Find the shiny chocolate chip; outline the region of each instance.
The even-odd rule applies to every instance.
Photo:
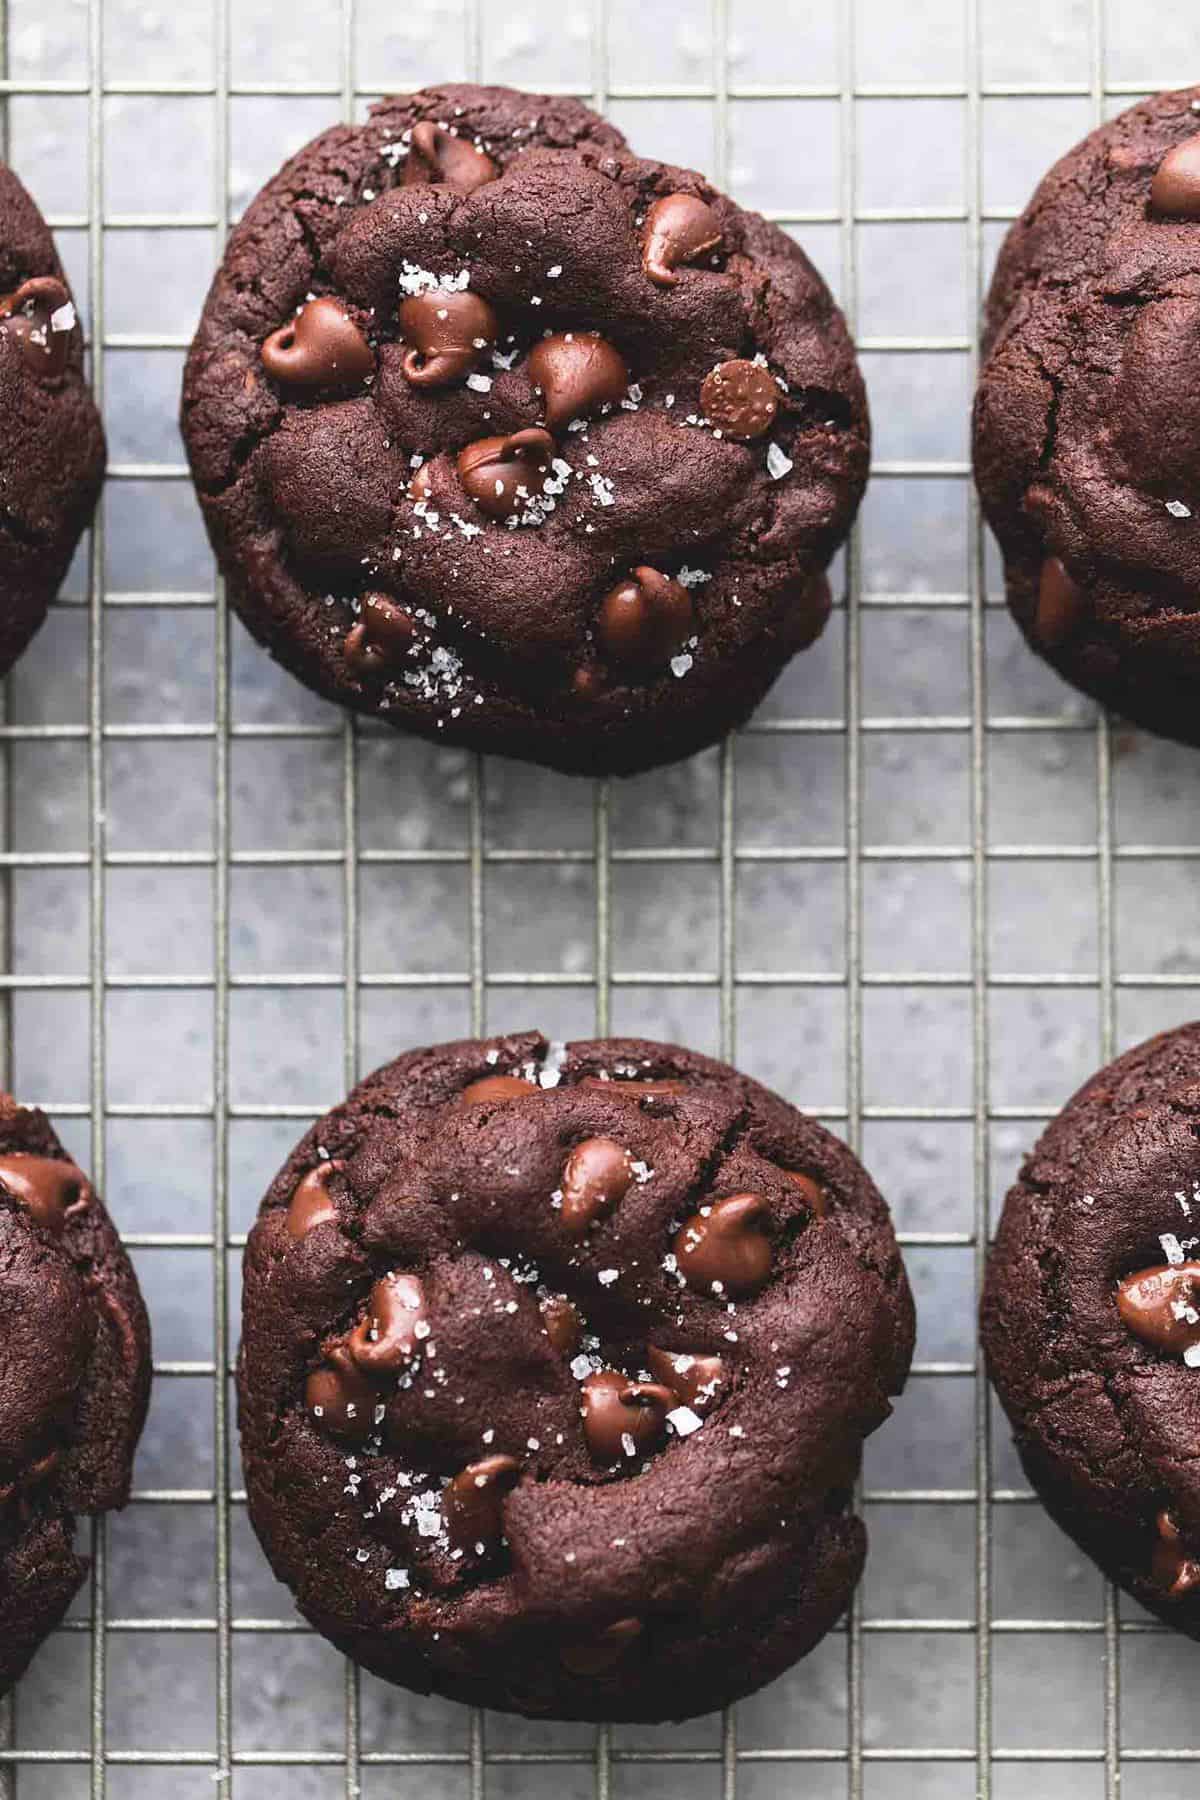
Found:
[[[827,1217],[829,1210],[827,1192],[815,1179],[799,1171],[781,1170],[787,1179],[795,1185],[809,1210],[817,1217]]]
[[[764,1198],[750,1192],[724,1198],[695,1213],[677,1233],[673,1246],[678,1268],[688,1286],[696,1291],[734,1298],[751,1295],[763,1286],[771,1273],[773,1245],[764,1228],[769,1216]]]
[[[665,1097],[678,1095],[687,1091],[687,1082],[671,1078],[645,1079],[638,1080],[622,1079],[616,1080],[594,1075],[582,1077],[578,1086],[637,1100],[652,1097]]]
[[[499,1074],[478,1079],[462,1090],[459,1096],[460,1103],[468,1105],[496,1103],[540,1094],[541,1090],[535,1082],[509,1074]]]
[[[722,244],[721,225],[713,209],[699,198],[683,193],[673,193],[655,201],[648,212],[643,243],[643,267],[648,278],[658,286],[673,286],[679,281],[678,266],[694,262],[705,253],[716,251]]]
[[[352,1358],[346,1345],[340,1344],[331,1348],[324,1363],[307,1377],[304,1402],[316,1423],[333,1436],[355,1444],[365,1442],[376,1429],[375,1413],[379,1404],[374,1388]]]
[[[375,356],[365,336],[337,299],[325,297],[307,302],[290,322],[274,332],[263,342],[261,358],[267,374],[284,385],[304,389],[325,389],[345,390],[358,386],[375,368]]]
[[[502,1540],[503,1498],[517,1482],[521,1466],[517,1458],[504,1454],[494,1454],[466,1466],[451,1480],[442,1497],[443,1516],[452,1547],[481,1555],[494,1553]]]
[[[66,285],[55,277],[35,277],[22,283],[12,294],[0,298],[0,332],[17,343],[23,362],[36,375],[49,378],[61,375],[66,368],[71,337],[76,325],[76,316]]]
[[[1040,573],[1033,630],[1039,644],[1047,650],[1057,649],[1067,642],[1082,621],[1086,610],[1084,593],[1075,581],[1060,558],[1051,555],[1043,562]]]
[[[619,352],[596,332],[568,332],[541,339],[530,352],[527,370],[535,387],[542,395],[547,429],[558,437],[574,419],[584,419],[606,406],[616,405],[625,395],[629,382],[627,367]]]
[[[568,1158],[561,1177],[561,1219],[566,1230],[573,1236],[581,1236],[594,1224],[609,1213],[624,1197],[634,1179],[632,1160],[627,1150],[612,1138],[600,1136],[587,1139],[577,1145]]]
[[[1147,1268],[1127,1276],[1118,1286],[1116,1295],[1118,1312],[1127,1329],[1152,1347],[1166,1354],[1180,1356],[1200,1343],[1200,1260]]]
[[[750,360],[737,359],[716,365],[704,379],[700,395],[702,411],[714,427],[730,438],[748,440],[763,436],[770,428],[778,411],[779,389],[768,369]]]
[[[416,1275],[403,1271],[394,1271],[373,1285],[364,1316],[347,1338],[347,1347],[356,1366],[367,1376],[384,1379],[396,1373],[417,1355],[429,1333],[423,1285]]]
[[[388,595],[371,591],[361,597],[359,616],[344,640],[343,653],[348,668],[360,681],[383,680],[402,663],[414,640],[416,629],[412,614]]]
[[[657,1381],[668,1387],[681,1403],[701,1414],[711,1409],[720,1397],[727,1381],[725,1365],[721,1357],[709,1354],[674,1352],[647,1345],[647,1364]]]
[[[330,1177],[345,1166],[341,1161],[328,1160],[319,1164],[302,1178],[293,1193],[286,1213],[286,1226],[290,1236],[298,1241],[319,1225],[337,1220],[336,1208],[329,1188]]]
[[[643,1455],[658,1447],[666,1437],[666,1415],[677,1404],[673,1390],[662,1384],[632,1380],[620,1371],[608,1368],[585,1377],[581,1392],[584,1436],[592,1459],[602,1466]]]
[[[568,1672],[583,1678],[601,1676],[613,1669],[642,1634],[643,1626],[637,1618],[629,1617],[614,1622],[589,1641],[562,1647],[559,1658]]]
[[[464,486],[481,510],[491,518],[506,520],[526,513],[542,494],[544,484],[551,473],[551,460],[555,453],[554,439],[541,427],[525,429],[512,434],[481,439],[463,449],[457,459],[458,471]]]
[[[552,1346],[557,1353],[564,1356],[570,1355],[577,1351],[582,1340],[582,1319],[575,1305],[564,1296],[548,1296],[540,1304],[544,1330]]]
[[[0,1157],[0,1185],[22,1204],[38,1224],[55,1231],[61,1229],[66,1218],[84,1208],[91,1196],[91,1189],[82,1172],[72,1161],[13,1151]]]
[[[412,127],[409,154],[404,163],[403,185],[442,183],[469,193],[497,178],[499,169],[492,159],[471,140],[431,121],[423,121]]]
[[[1196,1553],[1192,1554],[1184,1540],[1177,1522],[1169,1510],[1163,1510],[1157,1516],[1158,1541],[1152,1552],[1151,1569],[1154,1582],[1172,1598],[1178,1598],[1200,1587],[1200,1544],[1196,1548]]]
[[[1169,150],[1160,163],[1152,179],[1150,200],[1152,211],[1161,217],[1184,219],[1200,219],[1200,134],[1194,134]]]
[[[487,301],[467,288],[454,290],[435,288],[410,297],[399,308],[399,322],[406,346],[401,365],[408,382],[417,387],[440,387],[463,379],[477,363],[482,352],[494,344],[499,328],[495,313]]]
[[[604,596],[597,620],[596,635],[605,657],[623,666],[651,668],[662,665],[694,632],[694,615],[689,592],[678,582],[649,567],[641,566]]]

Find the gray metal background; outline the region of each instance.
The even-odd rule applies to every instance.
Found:
[[[101,518],[48,625],[9,682],[5,716],[11,1082],[47,1109],[101,1184],[132,1248],[154,1318],[159,1375],[130,1510],[95,1536],[95,1581],[21,1687],[0,1735],[0,1782],[24,1800],[377,1796],[888,1796],[1164,1800],[1196,1789],[1200,1655],[1115,1598],[1029,1499],[976,1363],[972,1304],[990,1215],[1037,1123],[1112,1049],[1198,1012],[1196,757],[1105,723],[1029,656],[1010,627],[978,525],[965,462],[976,306],[1001,232],[1050,158],[1137,94],[1197,76],[1192,0],[861,0],[818,6],[799,0],[511,0],[506,6],[349,0],[9,0],[5,26],[8,154],[54,222],[90,334],[113,460]],[[849,1623],[800,1668],[729,1716],[661,1730],[536,1726],[413,1698],[356,1675],[298,1623],[247,1531],[222,1356],[236,1336],[238,1250],[258,1196],[289,1142],[360,1070],[417,1041],[535,1023],[558,1035],[637,1029],[731,1055],[857,1142],[894,1205],[921,1311],[919,1364],[897,1417],[867,1447],[863,1498],[874,1550]],[[695,164],[799,233],[856,326],[875,408],[876,469],[831,626],[734,745],[611,790],[353,728],[272,668],[221,608],[175,429],[179,367],[226,225],[288,150],[388,89],[472,75],[593,96],[645,151]]]

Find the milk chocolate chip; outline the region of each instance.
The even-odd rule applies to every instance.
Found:
[[[726,1383],[725,1365],[720,1356],[666,1351],[651,1345],[646,1348],[647,1363],[657,1381],[668,1387],[681,1403],[701,1414],[715,1405]]]
[[[770,429],[778,411],[779,389],[768,369],[750,360],[738,359],[717,365],[705,378],[700,393],[702,411],[714,427],[730,438],[748,440],[761,436]]]
[[[815,1179],[799,1171],[781,1170],[787,1179],[796,1186],[809,1210],[817,1217],[827,1217],[829,1209],[826,1191]]]
[[[1187,219],[1200,219],[1200,134],[1195,134],[1169,150],[1157,168],[1151,184],[1151,208],[1158,216]]]
[[[607,405],[614,405],[624,397],[629,383],[628,370],[619,352],[596,332],[569,332],[544,338],[531,349],[528,365],[529,376],[543,397],[546,428],[558,437],[574,419],[583,419]]]
[[[1082,621],[1085,611],[1085,600],[1083,592],[1071,576],[1060,558],[1051,556],[1044,561],[1041,568],[1034,622],[1034,635],[1045,649],[1057,649],[1069,639]]]
[[[605,1465],[644,1454],[660,1445],[666,1436],[666,1415],[676,1404],[675,1394],[666,1385],[632,1380],[619,1370],[607,1369],[588,1375],[582,1385],[582,1408],[584,1436],[593,1461]]]
[[[1179,1598],[1200,1586],[1200,1555],[1194,1556],[1189,1553],[1176,1520],[1167,1509],[1158,1513],[1157,1524],[1159,1539],[1152,1552],[1152,1575],[1157,1584],[1166,1590],[1169,1597]]]
[[[0,1157],[0,1184],[22,1204],[38,1224],[53,1230],[60,1230],[67,1217],[81,1210],[87,1204],[91,1191],[87,1180],[75,1164],[65,1159],[51,1158],[29,1153],[14,1152]]]
[[[402,359],[403,372],[414,386],[436,387],[463,379],[475,365],[481,353],[495,343],[499,327],[495,313],[485,299],[470,290],[431,289],[408,298],[399,308],[399,322],[407,348]]]
[[[22,283],[13,293],[0,299],[0,331],[18,344],[22,358],[32,373],[45,377],[59,376],[66,367],[69,346],[77,317],[66,286],[55,277],[35,277]]]
[[[306,303],[292,321],[272,333],[262,344],[261,359],[268,375],[285,385],[306,389],[326,388],[343,390],[355,387],[374,371],[375,357],[365,336],[338,301],[325,296]]]
[[[602,651],[612,662],[647,669],[664,663],[694,631],[694,614],[688,591],[678,582],[647,566],[641,566],[605,596],[600,608],[596,630]]]
[[[404,163],[403,185],[443,183],[469,193],[496,179],[499,173],[497,166],[487,154],[469,139],[431,121],[422,121],[412,128],[409,154]]]
[[[355,1364],[368,1376],[385,1378],[397,1372],[418,1353],[429,1332],[423,1287],[418,1277],[408,1272],[395,1271],[373,1285],[365,1316],[349,1335],[347,1345]]]
[[[298,1241],[319,1225],[331,1221],[336,1221],[337,1213],[328,1185],[330,1176],[345,1166],[340,1160],[326,1160],[304,1175],[294,1191],[286,1213],[286,1226],[290,1236]]]
[[[613,1139],[601,1136],[585,1140],[576,1146],[567,1160],[561,1179],[561,1219],[566,1230],[574,1236],[582,1236],[590,1226],[609,1213],[624,1197],[634,1179],[632,1160],[627,1150]]]
[[[564,1667],[571,1673],[581,1677],[600,1676],[616,1665],[642,1633],[643,1627],[638,1619],[631,1617],[615,1621],[590,1642],[563,1647],[560,1652],[560,1659]]]
[[[1119,1314],[1126,1327],[1143,1341],[1166,1354],[1180,1356],[1200,1343],[1200,1261],[1189,1261],[1144,1269],[1128,1276],[1118,1285],[1116,1298]]]
[[[451,1480],[442,1497],[443,1518],[453,1547],[468,1552],[473,1551],[481,1555],[493,1553],[499,1546],[502,1536],[502,1505],[504,1496],[518,1480],[521,1465],[514,1456],[503,1454],[494,1454],[466,1466]]]
[[[677,267],[682,264],[691,263],[704,254],[718,249],[722,241],[722,228],[713,209],[701,199],[682,193],[673,193],[654,202],[647,215],[643,251],[643,267],[648,278],[658,286],[674,286],[678,281]]]
[[[334,1436],[353,1443],[365,1442],[376,1428],[375,1415],[379,1403],[372,1385],[356,1365],[345,1344],[337,1344],[328,1351],[325,1363],[308,1375],[305,1390],[305,1403],[317,1423]]]
[[[554,1350],[564,1356],[573,1354],[578,1348],[582,1339],[582,1320],[575,1305],[564,1296],[548,1296],[540,1305],[544,1329]]]
[[[505,1073],[481,1078],[464,1088],[459,1097],[461,1104],[491,1104],[507,1100],[523,1098],[542,1092],[537,1084],[524,1078]]]
[[[767,1281],[772,1265],[772,1245],[763,1228],[768,1212],[762,1196],[746,1192],[716,1202],[693,1215],[678,1232],[673,1245],[678,1268],[688,1286],[695,1291],[736,1298],[753,1294]]]
[[[463,449],[457,459],[458,470],[464,486],[483,512],[493,519],[505,520],[523,513],[541,495],[544,483],[550,474],[555,445],[550,433],[541,428],[528,428],[512,434],[481,439]]]
[[[386,594],[370,592],[362,596],[360,615],[344,639],[343,652],[348,668],[361,680],[380,679],[399,666],[412,646],[416,628],[411,613]]]

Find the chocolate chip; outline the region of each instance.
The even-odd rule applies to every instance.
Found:
[[[372,1286],[365,1315],[346,1340],[349,1352],[358,1368],[366,1375],[377,1378],[393,1375],[417,1355],[428,1332],[424,1289],[418,1277],[409,1272],[394,1271]]]
[[[562,1647],[559,1660],[570,1673],[584,1678],[600,1675],[613,1668],[642,1634],[643,1626],[638,1619],[630,1617],[616,1621],[589,1642]]]
[[[424,501],[430,498],[432,491],[432,480],[431,465],[427,462],[420,465],[413,475],[408,486],[409,497],[414,501]]]
[[[722,1199],[694,1214],[679,1231],[673,1244],[678,1268],[689,1287],[696,1291],[735,1298],[755,1293],[768,1280],[772,1264],[772,1244],[762,1227],[768,1216],[765,1201],[758,1194],[744,1193]]]
[[[345,1344],[338,1344],[329,1349],[325,1363],[308,1375],[305,1390],[305,1402],[316,1423],[333,1436],[355,1443],[364,1442],[375,1430],[375,1413],[378,1403],[375,1392],[365,1375],[358,1369]]]
[[[726,1383],[725,1364],[719,1356],[704,1354],[667,1351],[648,1344],[646,1353],[647,1364],[657,1380],[670,1389],[680,1402],[698,1413],[704,1413],[715,1405]]]
[[[768,369],[752,361],[738,359],[719,364],[705,377],[700,394],[702,411],[713,426],[730,438],[750,440],[761,436],[770,429],[778,411],[779,389]]]
[[[348,667],[360,680],[382,679],[403,661],[415,638],[415,623],[410,612],[385,594],[371,592],[362,596],[360,616],[347,634],[343,646],[343,654]]]
[[[561,1180],[561,1217],[564,1227],[571,1235],[581,1236],[595,1223],[610,1212],[624,1197],[633,1181],[632,1160],[627,1150],[612,1138],[599,1136],[582,1141],[571,1153],[564,1168]]]
[[[469,193],[496,179],[499,171],[493,160],[470,140],[430,121],[421,121],[412,128],[409,154],[404,164],[403,185],[443,183]]]
[[[443,1517],[452,1547],[463,1551],[489,1555],[498,1548],[502,1538],[502,1505],[504,1496],[516,1483],[522,1467],[516,1457],[504,1454],[494,1454],[466,1466],[451,1480],[442,1497]]]
[[[0,333],[14,340],[27,367],[40,377],[54,377],[62,374],[67,364],[69,347],[76,320],[68,291],[63,282],[53,277],[36,277],[22,283],[12,294],[0,298]],[[56,316],[61,320],[57,328],[53,322]],[[69,323],[64,309],[69,309]]]
[[[1187,219],[1200,219],[1200,133],[1188,138],[1168,151],[1155,172],[1151,186],[1151,209],[1160,216]]]
[[[582,1339],[582,1320],[577,1309],[571,1301],[564,1296],[549,1296],[540,1303],[544,1329],[554,1350],[564,1356],[572,1354],[577,1350]]]
[[[1041,568],[1033,630],[1038,641],[1045,649],[1056,649],[1067,641],[1081,623],[1086,609],[1084,594],[1067,570],[1061,559],[1051,556],[1044,561]]]
[[[529,377],[543,396],[546,428],[557,436],[574,420],[586,418],[606,405],[614,405],[624,397],[629,384],[628,370],[619,352],[596,332],[569,332],[544,338],[531,349],[528,364]]]
[[[412,385],[427,387],[446,385],[464,378],[478,360],[481,352],[495,343],[499,328],[495,312],[484,298],[468,289],[438,289],[424,291],[405,300],[399,308],[399,323],[407,347],[402,359],[403,372]]]
[[[1154,1581],[1172,1598],[1178,1598],[1200,1587],[1200,1546],[1195,1557],[1190,1553],[1176,1520],[1169,1510],[1162,1510],[1156,1520],[1159,1539],[1152,1553],[1151,1570]]]
[[[607,594],[601,604],[595,632],[604,654],[616,663],[644,668],[662,665],[694,632],[694,615],[689,593],[680,583],[647,566],[641,566]]]
[[[829,1214],[827,1191],[813,1178],[799,1171],[781,1170],[788,1180],[799,1189],[806,1205],[815,1216],[823,1218]]]
[[[470,444],[459,453],[457,467],[465,489],[489,517],[503,520],[519,515],[540,497],[544,481],[550,474],[555,445],[549,433],[541,428],[528,428],[509,435],[485,438]]]
[[[647,1453],[661,1444],[666,1434],[666,1415],[676,1404],[675,1394],[666,1385],[632,1380],[620,1371],[608,1368],[585,1377],[581,1393],[584,1437],[593,1461],[605,1465]]]
[[[0,1185],[22,1204],[39,1225],[56,1231],[61,1229],[66,1218],[83,1209],[90,1198],[91,1190],[87,1180],[75,1164],[66,1159],[51,1158],[29,1153],[14,1152],[0,1157]]]
[[[1116,1295],[1118,1311],[1125,1326],[1143,1341],[1166,1354],[1179,1356],[1200,1343],[1200,1262],[1189,1262],[1151,1267],[1132,1274],[1120,1282]]]
[[[505,1073],[482,1078],[470,1084],[462,1090],[459,1099],[463,1105],[490,1104],[540,1094],[541,1090],[535,1082]]]
[[[268,375],[286,385],[300,388],[345,390],[356,386],[375,370],[375,356],[365,336],[336,299],[325,297],[309,301],[289,323],[272,333],[262,344],[261,359]]]
[[[337,1212],[328,1185],[330,1176],[344,1167],[342,1161],[328,1160],[318,1165],[304,1176],[293,1192],[286,1214],[286,1226],[290,1236],[298,1241],[319,1225],[337,1220]]]
[[[643,248],[643,265],[646,275],[658,286],[673,286],[678,282],[677,265],[693,262],[704,253],[717,250],[722,242],[722,229],[714,210],[699,198],[683,193],[673,193],[654,202],[648,211]]]

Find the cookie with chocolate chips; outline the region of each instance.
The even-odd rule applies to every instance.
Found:
[[[0,1695],[19,1679],[41,1642],[62,1617],[88,1571],[73,1545],[78,1515],[99,1515],[122,1506],[128,1497],[133,1457],[146,1412],[150,1381],[150,1334],[136,1278],[105,1209],[84,1174],[67,1156],[45,1116],[0,1094]]]
[[[1009,606],[1029,643],[1077,688],[1151,731],[1200,745],[1200,417],[1190,392],[1190,373],[1200,336],[1200,87],[1141,102],[1091,134],[1051,170],[1005,241],[987,303],[984,365],[974,407],[974,465],[984,509],[1003,550]]]
[[[253,634],[306,683],[331,699],[433,739],[518,756],[579,773],[634,772],[695,752],[747,718],[791,656],[819,636],[831,606],[824,570],[849,529],[867,477],[868,427],[863,387],[842,316],[802,250],[779,228],[736,206],[694,172],[634,156],[617,130],[574,100],[451,85],[381,102],[364,124],[333,128],[300,152],[259,195],[230,239],[187,364],[181,420],[201,504],[234,603]]]
[[[1050,1513],[1108,1575],[1167,1623],[1200,1640],[1200,1187],[1200,1025],[1192,1024],[1154,1038],[1123,1055],[1088,1082],[1048,1127],[1007,1197],[983,1292],[982,1329],[989,1372],[1007,1412],[1026,1473]]]
[[[33,200],[10,169],[0,164],[0,414],[5,424],[0,443],[0,676],[8,671],[43,621],[95,505],[103,476],[105,445],[99,416],[83,375],[83,340],[72,300],[50,234]]]
[[[557,1045],[533,1032],[418,1050],[375,1072],[304,1137],[266,1194],[246,1252],[238,1396],[250,1516],[272,1565],[315,1627],[371,1671],[411,1689],[532,1716],[655,1721],[707,1712],[761,1686],[810,1650],[842,1614],[862,1570],[866,1533],[851,1504],[863,1441],[885,1418],[907,1375],[913,1340],[913,1306],[885,1204],[854,1155],[819,1125],[732,1068],[679,1048],[630,1038]]]

